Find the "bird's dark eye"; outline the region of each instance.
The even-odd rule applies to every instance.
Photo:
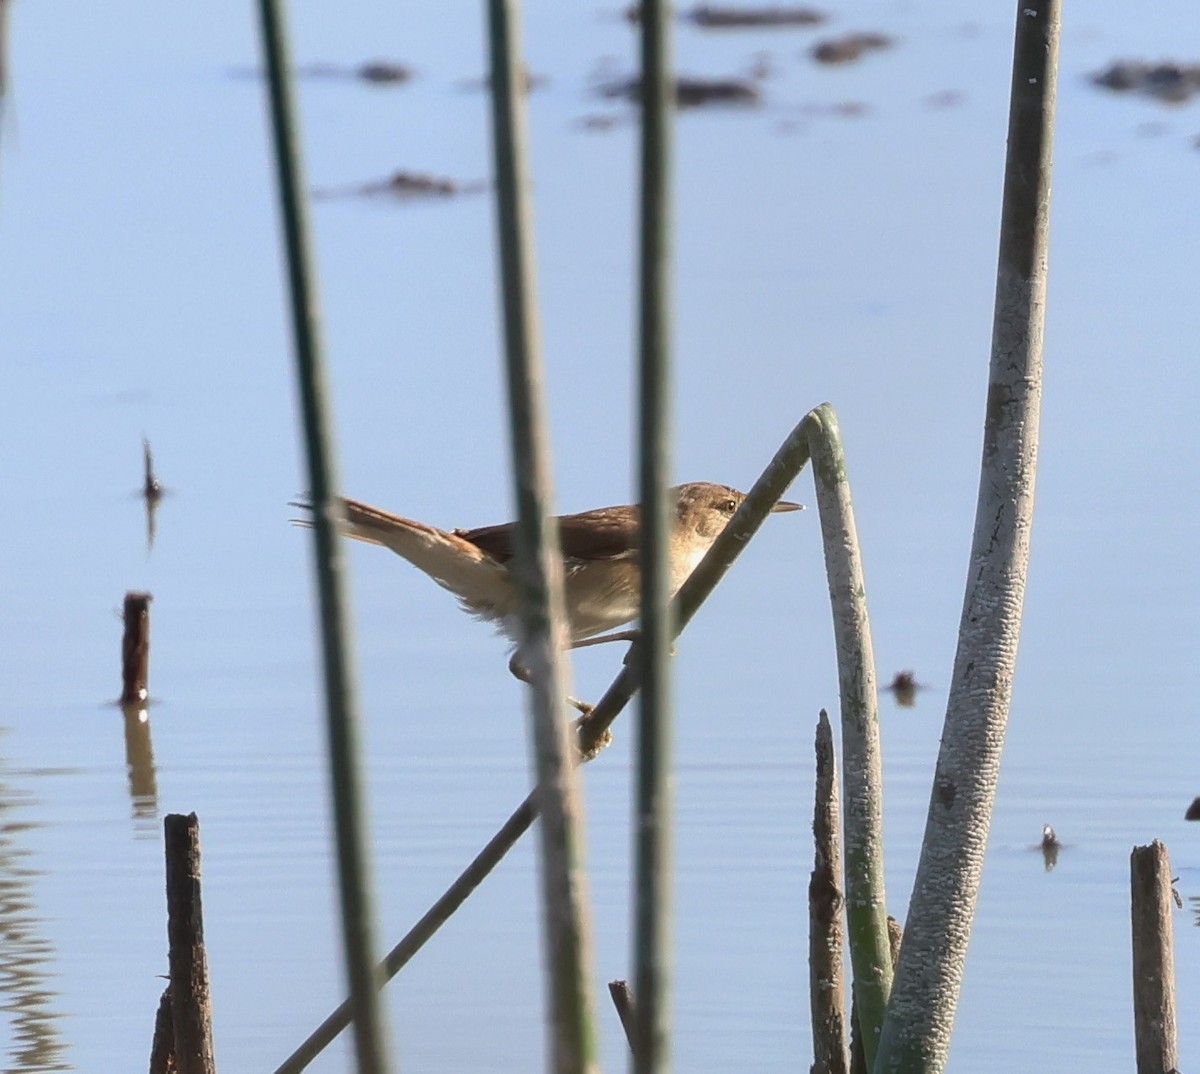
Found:
[[[732,515],[737,509],[737,502],[731,498],[726,500],[720,505],[723,512],[728,513]]]

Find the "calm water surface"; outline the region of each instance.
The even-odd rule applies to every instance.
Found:
[[[0,734],[0,1049],[7,1071],[136,1069],[145,1062],[166,963],[161,815],[196,810],[202,821],[206,929],[221,1069],[270,1071],[342,997],[306,540],[286,523],[300,477],[261,87],[235,71],[257,63],[251,6],[43,3],[15,7],[0,212],[4,529]],[[1197,13],[1181,0],[1130,16],[1126,4],[1067,5],[1062,55],[1042,464],[1025,634],[985,879],[951,1059],[951,1070],[1129,1069],[1132,1062],[1127,858],[1133,844],[1165,839],[1189,909],[1175,917],[1184,1069],[1200,1049],[1197,832],[1180,819],[1197,786],[1194,680],[1198,636],[1195,250],[1198,109],[1100,96],[1083,77],[1116,57],[1166,58],[1197,34]],[[910,667],[930,686],[914,710],[883,703],[889,908],[903,917],[922,830],[953,652],[975,496],[1003,157],[1012,12],[1005,5],[966,24],[958,4],[913,2],[840,6],[830,28],[888,31],[897,47],[840,70],[819,70],[802,55],[819,33],[677,35],[681,70],[736,75],[763,49],[777,69],[758,112],[683,115],[678,130],[676,472],[746,487],[805,410],[828,398],[838,407],[849,454],[881,676]],[[771,1071],[808,1064],[806,937],[812,730],[819,707],[836,707],[836,679],[815,514],[773,518],[678,646],[677,1069]],[[346,198],[314,207],[344,485],[356,495],[447,526],[508,517],[490,202],[475,198],[408,207]],[[374,548],[351,554],[382,937],[393,944],[491,835],[529,788],[521,689],[507,674],[502,644],[411,569]],[[635,45],[615,11],[529,3],[526,51],[551,86],[532,97],[541,298],[560,501],[566,511],[629,498],[635,128],[584,132],[577,121],[604,108],[586,90],[598,60],[628,70]],[[474,180],[489,173],[485,99],[459,85],[483,69],[480,12],[293,4],[298,57],[347,64],[388,55],[417,65],[418,80],[390,91],[327,78],[302,87],[309,176],[317,187],[363,183],[401,167]],[[534,860],[523,842],[387,992],[398,1056],[408,1071],[536,1070],[542,1055]],[[624,717],[615,746],[586,773],[598,983],[629,974],[629,726]],[[139,587],[154,592],[150,724],[127,728],[117,708],[121,594]],[[168,487],[150,554],[137,498],[141,436],[152,439]],[[595,698],[618,667],[618,654],[594,650],[576,662],[577,692]],[[1049,821],[1068,845],[1052,873],[1029,848]],[[625,1062],[614,1015],[602,1007],[607,1068]],[[313,1069],[346,1070],[347,1052],[335,1047]],[[850,119],[829,113],[849,101],[866,107]]]

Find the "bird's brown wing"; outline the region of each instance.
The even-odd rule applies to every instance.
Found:
[[[637,553],[639,529],[637,509],[621,508],[602,508],[558,518],[561,547],[565,557],[582,560],[607,560],[627,557]],[[501,562],[507,562],[513,555],[514,523],[456,531],[455,535],[471,543]]]

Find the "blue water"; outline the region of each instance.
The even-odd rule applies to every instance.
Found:
[[[9,1071],[112,1070],[144,1063],[167,963],[160,816],[194,810],[201,816],[206,927],[220,1067],[271,1070],[342,997],[307,547],[285,504],[302,489],[272,187],[251,7],[44,3],[11,11],[11,84],[0,164],[0,482],[6,502],[0,578],[0,1052]],[[1127,860],[1132,845],[1164,839],[1185,898],[1200,892],[1195,830],[1181,820],[1196,787],[1193,672],[1198,633],[1195,260],[1198,105],[1169,107],[1097,93],[1084,77],[1116,57],[1198,59],[1175,50],[1196,37],[1197,13],[1181,0],[1137,13],[1111,2],[1067,6],[1060,79],[1041,467],[1025,628],[1000,792],[949,1067],[983,1073],[1031,1066],[1128,1070],[1132,1056]],[[930,687],[911,710],[883,701],[889,908],[902,918],[919,847],[953,653],[976,490],[1004,146],[1012,11],[965,19],[955,4],[845,4],[827,30],[882,29],[898,44],[844,69],[816,68],[802,53],[827,31],[717,34],[678,29],[680,70],[737,75],[764,49],[777,70],[760,111],[682,115],[676,144],[676,473],[746,487],[808,407],[831,399],[846,437],[881,677],[911,666]],[[812,729],[820,707],[836,708],[836,680],[815,512],[772,519],[678,645],[676,1066],[681,1070],[771,1070],[808,1063],[806,936]],[[439,525],[478,525],[510,515],[490,201],[479,195],[430,205],[342,199],[313,207],[343,483],[352,494]],[[413,570],[376,548],[351,553],[382,938],[395,943],[528,791],[522,688],[505,671],[504,646]],[[527,4],[526,53],[551,85],[531,97],[540,300],[560,506],[566,511],[629,499],[632,483],[635,130],[581,131],[580,118],[607,109],[586,88],[599,59],[630,70],[635,43],[614,9]],[[387,55],[419,68],[411,86],[386,90],[330,78],[301,85],[311,185],[355,185],[403,168],[474,180],[490,173],[485,98],[459,86],[484,70],[479,10],[306,4],[292,12],[297,57],[350,65]],[[533,842],[521,844],[387,992],[399,1064],[424,1071],[529,1071],[544,1055]],[[587,771],[588,846],[606,1068],[623,1065],[623,1044],[601,984],[629,974],[629,718],[613,748]],[[121,595],[142,587],[154,592],[149,722],[132,786],[118,694]],[[1192,909],[1175,915],[1182,1067],[1195,1060],[1200,932]],[[137,497],[143,434],[168,488],[151,553]],[[620,656],[594,649],[576,660],[577,693],[598,697]],[[1047,822],[1068,845],[1051,873],[1029,848]],[[313,1069],[346,1069],[347,1052],[335,1047]],[[853,119],[828,114],[844,101],[867,106]]]

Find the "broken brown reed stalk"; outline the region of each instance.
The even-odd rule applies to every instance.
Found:
[[[201,895],[199,825],[196,813],[187,815],[169,814],[164,818],[171,1008],[174,1043],[174,1062],[179,1074],[215,1074],[212,1035],[211,1006],[207,963],[204,943]]]
[[[830,583],[841,684],[848,921],[851,947],[862,946],[854,966],[864,965],[862,985],[871,1011],[881,1019],[892,975],[883,890],[881,770],[874,671],[861,568],[836,413],[828,402],[811,410],[789,434],[730,521],[674,598],[671,616],[676,637],[680,635],[803,468],[812,460]],[[533,789],[480,852],[381,963],[379,973],[388,981],[421,949],[531,827],[539,812],[539,791]],[[579,751],[584,757],[595,750],[640,685],[634,664],[628,663],[619,672],[591,714],[579,722]],[[350,1024],[350,1004],[343,1001],[273,1073],[298,1074]]]
[[[845,1074],[848,1070],[843,953],[844,936],[843,917],[844,900],[839,877],[841,868],[840,817],[836,761],[831,727],[827,712],[821,709],[815,737],[816,772],[813,829],[815,854],[809,889],[809,938],[810,998],[814,1062],[811,1074]]]
[[[171,1010],[171,989],[169,983],[161,995],[155,1019],[153,1039],[149,1062],[149,1074],[176,1074],[174,1043],[174,1031]]]
[[[608,983],[609,992],[620,1021],[631,1052],[636,1055],[637,1027],[637,1016],[635,1000],[627,981],[623,980],[615,980]]]
[[[1166,846],[1157,839],[1149,845],[1134,847],[1131,856],[1131,902],[1133,991],[1136,1067],[1138,1074],[1164,1074],[1178,1069],[1177,1033],[1172,914],[1173,893],[1170,861]]]
[[[148,667],[150,644],[150,630],[149,605],[153,598],[151,593],[130,591],[125,594],[123,613],[122,666],[122,691],[120,699],[121,706],[144,706],[148,698]]]

